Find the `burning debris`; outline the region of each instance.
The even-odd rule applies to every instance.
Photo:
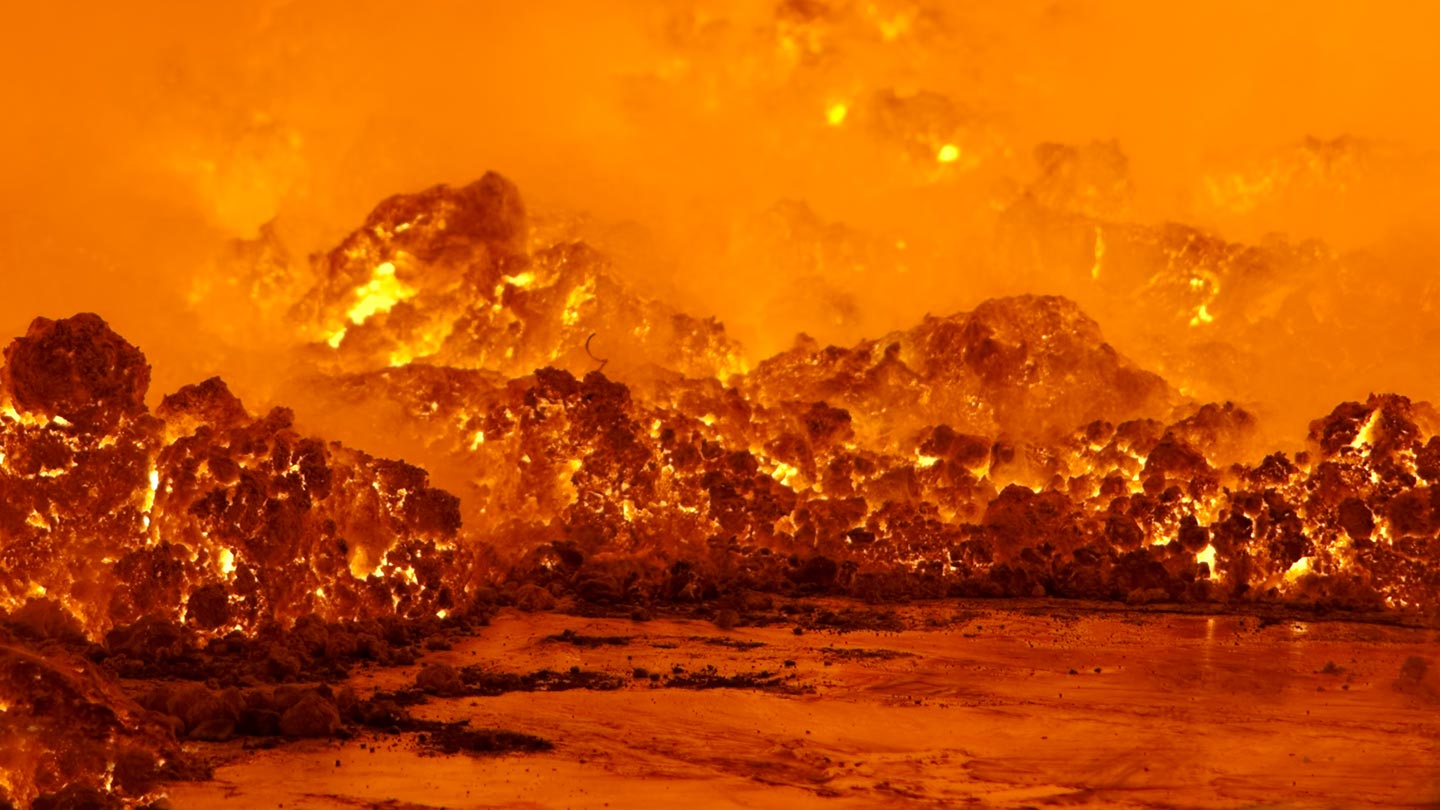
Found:
[[[13,803],[64,790],[112,791],[140,802],[167,771],[176,739],[222,740],[239,735],[331,736],[349,724],[403,726],[403,706],[314,685],[357,661],[413,661],[412,645],[502,603],[642,614],[679,605],[714,606],[733,627],[747,596],[836,594],[881,601],[964,596],[1064,597],[1135,602],[1280,602],[1354,611],[1436,612],[1440,590],[1440,413],[1394,394],[1341,404],[1311,425],[1307,449],[1243,464],[1256,419],[1234,404],[1197,404],[1117,353],[1075,303],[1059,297],[1008,297],[846,349],[806,340],[748,371],[719,324],[696,320],[634,293],[584,243],[532,244],[519,195],[508,181],[491,174],[473,185],[392,197],[316,266],[316,282],[290,310],[310,368],[289,391],[301,406],[408,452],[414,463],[384,459],[301,430],[286,407],[254,417],[218,378],[187,386],[146,408],[150,368],[143,355],[95,315],[38,320],[6,349],[0,376],[0,605],[9,617],[0,670],[0,732],[7,744],[1,783]],[[620,688],[620,679],[597,673],[512,673],[430,666],[416,679],[416,695],[485,695],[517,689]],[[549,743],[453,729],[437,737],[440,750],[538,749]],[[770,671],[732,676],[700,672],[669,686],[791,688]],[[621,359],[601,373],[586,348],[592,334],[632,336],[603,350]],[[163,674],[192,682],[137,691],[142,680]]]
[[[170,730],[125,694],[112,677],[101,668],[74,655],[52,649],[38,650],[6,633],[0,633],[0,773],[0,806],[25,806],[39,795],[52,798],[34,801],[34,807],[118,807],[110,793],[139,798],[152,792],[161,780],[187,777]]]
[[[309,613],[335,618],[431,615],[455,606],[469,584],[453,575],[469,567],[455,557],[459,514],[456,497],[430,487],[424,470],[297,434],[285,408],[254,419],[218,378],[167,395],[154,414],[143,405],[150,371],[142,355],[92,314],[59,321],[40,319],[7,349],[0,428],[0,493],[5,565],[0,591],[5,607],[16,610],[32,598],[54,600],[95,639],[113,627],[156,618],[188,623],[208,633],[252,632],[264,622],[288,622]]]
[[[640,296],[610,271],[603,257],[582,243],[562,242],[528,250],[529,223],[517,189],[507,180],[493,173],[464,188],[435,187],[418,194],[397,195],[381,203],[361,227],[316,263],[316,284],[291,311],[300,328],[337,351],[323,354],[320,363],[351,371],[403,366],[413,361],[463,369],[483,369],[514,377],[548,366],[576,369],[594,368],[597,361],[589,349],[590,336],[599,335],[605,356],[633,365],[653,356],[670,368],[703,377],[723,376],[738,369],[736,347],[716,322],[696,319]]]

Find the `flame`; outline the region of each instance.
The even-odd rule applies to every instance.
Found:
[[[502,276],[502,282],[508,285],[518,288],[525,288],[533,284],[536,278],[535,274],[530,271],[525,271],[512,276],[508,275]]]
[[[1211,579],[1216,579],[1218,576],[1216,569],[1217,552],[1213,544],[1207,544],[1207,546],[1195,555],[1195,560],[1197,564],[1204,564],[1208,566]]]
[[[1288,582],[1294,582],[1311,571],[1311,559],[1308,557],[1302,557],[1290,566],[1284,573],[1284,579]]]
[[[1092,280],[1099,281],[1106,249],[1102,228],[1098,224],[1095,228],[1094,255],[1094,260],[1090,274]]]
[[[43,310],[107,307],[153,355],[136,359],[119,337],[75,329],[37,355],[48,322],[6,350],[0,394],[0,609],[50,599],[97,643],[115,626],[153,617],[211,637],[299,619],[447,618],[477,596],[535,584],[576,599],[626,565],[624,594],[653,605],[676,591],[678,572],[844,594],[923,571],[947,594],[1115,593],[1143,580],[1179,602],[1269,598],[1434,611],[1434,560],[1415,549],[1429,522],[1440,417],[1417,400],[1336,401],[1377,381],[1440,399],[1440,385],[1414,350],[1433,344],[1435,140],[1422,99],[1430,60],[1431,10],[1382,15],[1321,9],[1292,37],[1293,14],[1195,21],[1179,38],[1166,11],[1143,3],[1047,14],[909,1],[896,3],[760,3],[622,14],[607,8],[506,8],[504,34],[476,60],[466,14],[407,9],[405,37],[362,7],[338,29],[310,26],[284,3],[120,32],[99,23],[33,4],[13,19],[23,116],[4,151],[27,193],[0,220],[13,226],[11,272],[1,306],[12,323]],[[147,400],[215,367],[269,412],[258,416],[205,384]],[[430,185],[474,172],[476,154],[537,189],[527,199],[498,174],[461,188]],[[1306,49],[1338,38],[1371,44],[1351,60],[1320,59]],[[1101,54],[1138,50],[1149,71],[1137,78]],[[1296,63],[1324,94],[1287,91]],[[1195,110],[1222,110],[1245,127],[1197,120]],[[355,203],[389,194],[357,227]],[[1226,402],[1257,402],[1262,421]],[[800,581],[835,568],[833,585]],[[154,89],[137,112],[131,88]]]
[[[376,266],[369,281],[355,290],[356,303],[345,314],[352,324],[359,325],[364,324],[373,315],[388,312],[397,304],[414,296],[417,290],[396,278],[396,268],[393,262],[385,261]],[[331,336],[332,346],[336,346],[343,337],[342,332],[339,338]]]
[[[1376,430],[1380,421],[1381,413],[1380,409],[1376,408],[1370,412],[1365,421],[1348,446],[1354,449],[1361,450],[1368,449],[1373,446]]]
[[[571,290],[567,296],[562,315],[562,323],[566,326],[575,326],[582,318],[582,309],[594,301],[595,297],[595,287],[593,281],[587,280],[584,284]]]

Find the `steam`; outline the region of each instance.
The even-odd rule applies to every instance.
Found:
[[[757,361],[806,332],[823,341],[851,343],[1004,293],[1059,293],[1078,299],[1120,350],[1201,398],[1234,398],[1258,405],[1285,436],[1341,399],[1386,389],[1433,400],[1440,387],[1422,360],[1440,337],[1427,328],[1438,293],[1431,283],[1440,116],[1427,103],[1440,61],[1427,39],[1440,12],[1414,3],[1372,7],[1221,3],[1190,12],[1148,2],[1032,2],[970,8],[922,1],[476,4],[271,0],[240,5],[179,7],[159,1],[75,12],[38,3],[11,11],[12,46],[1,56],[9,121],[0,132],[0,175],[12,193],[0,202],[0,334],[21,334],[30,317],[97,310],[152,357],[158,393],[220,372],[257,405],[271,392],[274,361],[293,341],[265,313],[203,285],[233,239],[253,239],[268,221],[300,273],[310,252],[331,248],[381,197],[442,182],[465,183],[494,168],[517,182],[531,209],[602,246],[638,287],[698,316],[717,315]],[[1084,181],[1051,207],[1066,216],[1143,229],[1180,221],[1239,245],[1277,244],[1319,259],[1279,261],[1273,283],[1257,284],[1204,334],[1164,324],[1164,313],[1134,304],[1134,290],[1094,286],[1086,261],[1023,262],[1003,246],[1004,217],[1045,179],[1034,153],[1039,145],[1113,143],[1122,157],[1122,189],[1097,202]],[[1045,248],[1059,237],[1044,229],[1026,235]]]

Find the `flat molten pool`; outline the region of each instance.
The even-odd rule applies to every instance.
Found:
[[[1189,615],[1044,606],[1021,609],[944,605],[902,610],[911,630],[795,633],[792,625],[724,630],[703,621],[595,619],[505,612],[480,634],[405,669],[364,671],[350,681],[362,693],[408,686],[426,663],[486,664],[513,672],[578,668],[624,676],[620,689],[506,693],[495,697],[431,698],[415,714],[538,735],[555,743],[550,752],[487,757],[429,754],[411,734],[363,732],[352,740],[292,744],[250,752],[233,743],[200,748],[224,761],[212,782],[171,786],[175,807],[396,808],[547,808],[592,807],[774,808],[927,807],[966,803],[987,807],[1100,806],[1119,807],[1440,807],[1440,643],[1434,630],[1325,621],[1264,623],[1255,617]],[[1433,662],[1420,679],[1401,674],[1412,656]],[[764,672],[758,687],[734,688],[724,678]]]

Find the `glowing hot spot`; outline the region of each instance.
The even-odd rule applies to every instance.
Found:
[[[375,267],[371,280],[354,291],[357,301],[346,314],[348,318],[354,325],[360,325],[375,314],[387,312],[399,303],[414,296],[417,291],[395,277],[396,269],[392,262],[386,261]],[[331,345],[338,345],[338,341]]]

